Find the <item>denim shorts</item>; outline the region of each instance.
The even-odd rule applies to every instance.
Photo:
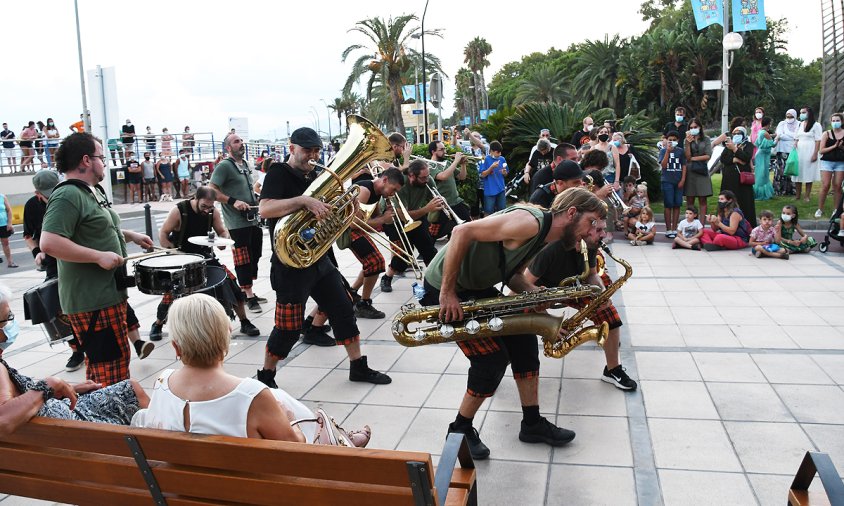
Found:
[[[837,172],[844,172],[844,161],[833,161],[821,160],[821,164],[820,171]]]
[[[661,184],[665,208],[680,208],[683,204],[683,191],[678,187],[678,183],[672,183],[663,181]]]

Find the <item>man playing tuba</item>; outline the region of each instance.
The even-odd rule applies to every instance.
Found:
[[[606,226],[606,209],[603,203],[589,191],[582,188],[572,188],[557,196],[549,212],[537,207],[516,205],[485,218],[455,227],[451,240],[437,255],[427,269],[424,282],[425,294],[421,302],[425,306],[440,305],[440,322],[459,321],[463,319],[461,302],[499,296],[496,284],[503,283],[515,292],[531,292],[540,289],[523,275],[525,267],[546,244],[561,241],[570,249],[581,239],[593,234],[595,243],[601,236]],[[470,361],[467,389],[454,422],[449,425],[448,432],[464,433],[472,455],[476,460],[489,457],[489,449],[481,440],[471,422],[486,398],[494,394],[510,363],[518,389],[523,412],[519,440],[530,443],[545,443],[559,447],[575,438],[574,432],[558,427],[540,415],[538,396],[539,360],[537,339],[498,335],[457,342],[460,348]]]

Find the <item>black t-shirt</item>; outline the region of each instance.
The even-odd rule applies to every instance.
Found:
[[[356,177],[351,180],[352,184],[358,184],[362,181],[373,181],[374,179],[372,175],[369,171],[365,171],[360,175]]]
[[[539,186],[532,194],[529,201],[532,204],[538,205],[547,209],[550,208],[556,196],[551,187],[553,182]]]
[[[0,138],[4,139],[14,139],[16,136],[14,132],[7,129],[0,132]],[[3,141],[3,148],[14,148],[14,141]]]
[[[305,173],[292,167],[286,163],[282,162],[277,162],[270,165],[268,169],[262,186],[261,199],[274,199],[278,200],[294,198],[302,195],[311,183],[315,177],[314,172]],[[274,233],[276,225],[280,218],[267,218],[269,230]],[[282,264],[275,253],[271,257],[272,263]]]
[[[381,196],[376,193],[374,189],[374,182],[371,180],[359,180],[356,184],[359,186],[367,188],[369,190],[370,194],[368,201],[361,203],[368,205],[370,205],[378,203],[381,197]]]
[[[575,147],[579,149],[581,145],[588,141],[590,133],[581,129],[574,133],[571,139],[571,144],[575,146]]]
[[[23,233],[24,237],[29,237],[38,242],[40,239],[45,211],[46,211],[46,203],[40,200],[37,196],[32,196],[25,204],[23,218]],[[57,264],[54,258],[45,254],[45,258],[42,262],[42,265],[45,269],[48,279],[52,278],[57,276]]]
[[[530,189],[530,194],[532,195],[538,187],[549,184],[553,181],[553,168],[549,165],[544,167],[531,176]]]
[[[123,134],[121,139],[124,144],[129,143],[134,143],[135,125],[122,125],[121,131]]]
[[[565,250],[561,241],[559,240],[548,245],[540,251],[530,264],[528,268],[533,275],[538,277],[536,284],[540,286],[555,287],[565,278],[582,273],[584,269],[582,254],[575,249]],[[594,268],[597,264],[596,250],[588,250],[589,268]]]
[[[532,168],[530,172],[531,179],[530,184],[530,191],[532,194],[538,185],[550,182],[550,166],[554,157],[553,150],[549,150],[544,156],[537,148],[533,153],[529,161],[529,164]],[[534,176],[540,171],[544,169],[548,169],[548,181],[534,182]]]

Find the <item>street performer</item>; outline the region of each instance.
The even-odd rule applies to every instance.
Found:
[[[206,260],[206,266],[224,268],[226,275],[225,283],[229,284],[230,293],[236,302],[234,310],[241,324],[240,331],[249,336],[259,336],[260,330],[247,319],[245,308],[245,295],[238,285],[235,277],[226,266],[222,265],[216,257],[212,247],[196,245],[187,240],[191,237],[208,237],[210,229],[214,231],[216,237],[228,238],[229,234],[224,226],[221,214],[214,206],[217,196],[215,190],[201,185],[193,198],[181,201],[171,209],[159,232],[159,242],[163,248],[178,248],[182,253],[202,255]],[[163,297],[157,308],[157,317],[150,332],[150,338],[156,340],[161,338],[163,326],[167,319],[167,315],[174,298],[172,293],[168,292]],[[225,302],[221,301],[225,307]]]
[[[120,230],[120,220],[99,184],[105,177],[106,161],[101,143],[89,133],[74,133],[64,139],[56,154],[57,168],[67,179],[52,192],[45,214],[40,241],[40,250],[58,260],[59,294],[62,309],[69,317],[74,332],[86,355],[86,378],[95,382],[109,385],[129,378],[129,327],[127,323],[127,298],[125,269],[121,269],[126,255],[126,241],[131,241],[145,249],[152,248],[153,242],[148,236],[129,230]]]
[[[445,155],[445,144],[439,140],[429,143],[428,150],[430,159],[441,164],[440,170],[430,172],[437,190],[445,200],[446,204],[453,210],[455,215],[465,222],[471,221],[469,206],[465,204],[459,193],[457,186],[457,180],[464,181],[467,176],[467,160],[460,151],[455,154],[453,162],[449,165]],[[435,240],[450,234],[453,227],[457,225],[457,221],[454,216],[447,216],[445,212],[441,210],[433,213],[429,218],[430,223],[429,230],[431,236]]]
[[[274,250],[271,260],[270,281],[276,294],[275,325],[268,339],[263,369],[258,371],[257,379],[274,388],[277,362],[286,358],[298,340],[303,327],[305,303],[310,296],[329,316],[337,343],[344,345],[350,361],[349,380],[387,385],[392,379],[387,375],[369,368],[366,356],[361,354],[358,329],[351,300],[347,292],[340,272],[326,254],[307,268],[299,269],[283,265]],[[290,156],[287,162],[271,164],[265,179],[260,200],[260,214],[267,219],[270,230],[275,230],[278,219],[304,209],[314,214],[317,219],[325,219],[333,210],[320,200],[303,194],[313,180],[313,168],[308,162],[318,160],[323,143],[315,131],[309,128],[299,128],[290,136]]]
[[[496,284],[503,283],[516,293],[535,291],[540,289],[525,277],[524,268],[545,244],[561,241],[570,249],[579,240],[591,234],[601,235],[605,227],[606,208],[600,200],[584,188],[572,188],[557,196],[549,211],[529,205],[515,205],[485,218],[460,225],[454,229],[451,241],[437,255],[426,271],[424,284],[425,294],[421,301],[424,306],[440,306],[440,322],[460,321],[464,318],[461,302],[499,296]],[[494,394],[509,364],[518,388],[523,414],[519,440],[530,443],[545,443],[555,446],[565,445],[575,437],[575,432],[558,427],[540,415],[538,391],[539,363],[537,339],[520,336],[496,336],[462,341],[457,344],[470,361],[467,388],[455,419],[449,426],[448,431],[466,435],[472,457],[486,459],[490,452],[473,426],[473,419],[486,398]]]

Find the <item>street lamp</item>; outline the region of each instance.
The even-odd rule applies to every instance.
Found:
[[[81,37],[78,9],[78,1],[74,0],[75,17],[76,21],[77,41],[78,54],[80,77],[83,111],[83,123],[86,132],[91,132],[90,118],[87,106],[87,102],[82,54]]]
[[[743,44],[743,38],[739,33],[733,32],[729,32],[724,35],[722,43],[723,50],[722,57],[722,107],[721,132],[727,132],[729,121],[729,114],[728,110],[729,104],[729,70],[732,64],[732,56],[730,53],[741,48]],[[729,22],[729,5],[724,5],[724,31],[728,30]]]
[[[330,145],[332,139],[331,130],[331,119],[330,110],[328,105],[323,98],[319,100],[324,104],[326,108],[328,127],[328,141]]]
[[[320,120],[319,122],[318,112],[315,108],[314,106],[310,106],[311,111],[314,113],[316,120],[316,129],[318,133],[321,131]]]
[[[422,77],[423,89],[424,131],[424,142],[428,143],[428,119],[427,100],[426,85],[427,81],[426,74],[425,48],[424,39],[424,24],[429,0],[426,1],[421,22],[422,59],[422,67],[423,75]]]
[[[414,65],[415,86],[414,90],[415,106],[415,110],[419,110],[419,87],[418,70],[418,66]],[[419,119],[417,114],[413,114],[416,120],[415,131],[415,142],[419,142]],[[418,40],[422,37],[421,33],[417,33],[410,36],[412,37],[410,38]]]

